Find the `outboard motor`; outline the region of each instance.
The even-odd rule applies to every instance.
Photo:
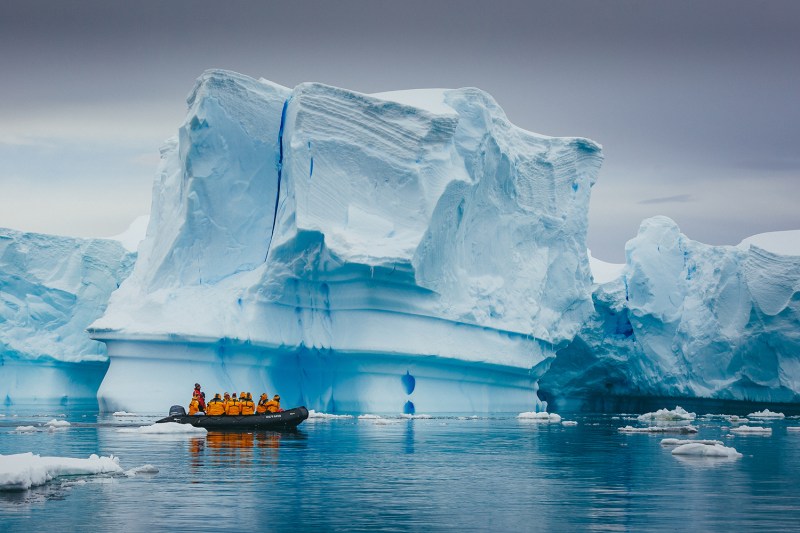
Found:
[[[169,412],[169,416],[185,416],[186,412],[183,406],[181,405],[174,405],[170,408]]]

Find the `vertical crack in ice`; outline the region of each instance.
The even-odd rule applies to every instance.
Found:
[[[277,182],[276,196],[275,200],[272,226],[269,245],[268,246],[264,261],[266,261],[268,257],[274,235],[280,197],[280,193],[282,176],[282,171],[284,155],[283,144],[283,138],[285,123],[287,109],[291,96],[285,100],[283,105],[278,135],[279,159],[277,166],[278,177]]]

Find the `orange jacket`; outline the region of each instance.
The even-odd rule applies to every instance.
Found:
[[[241,406],[241,415],[253,415],[255,411],[255,406],[253,401],[249,399],[246,399],[240,402]]]
[[[241,406],[239,400],[236,398],[231,398],[228,402],[226,408],[226,415],[241,415]]]
[[[256,412],[260,414],[266,413],[267,411],[267,406],[268,398],[266,394],[262,394],[261,398],[260,399],[256,408]]]
[[[189,405],[189,410],[188,414],[193,415],[199,412],[199,402],[197,398],[193,397]]]
[[[207,407],[206,414],[212,416],[217,416],[224,415],[226,412],[225,406],[222,400],[216,398],[209,401]]]
[[[266,404],[266,408],[270,413],[274,413],[279,411],[280,409],[280,405],[279,401],[273,400],[269,400]]]

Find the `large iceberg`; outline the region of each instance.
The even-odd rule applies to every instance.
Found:
[[[590,192],[602,160],[600,146],[584,138],[547,138],[513,126],[491,96],[477,89],[406,91],[368,95],[312,82],[289,88],[216,69],[202,74],[188,98],[188,113],[177,137],[165,143],[154,187],[150,223],[133,273],[113,295],[105,315],[90,327],[92,337],[106,342],[111,365],[97,395],[104,409],[162,410],[172,403],[184,403],[195,380],[211,391],[279,392],[287,404],[303,404],[323,412],[522,411],[536,407],[537,380],[552,361],[556,349],[569,343],[592,312],[590,267],[584,250]]]
[[[673,221],[663,216],[643,221],[637,236],[626,244],[626,263],[619,276],[596,286],[593,295],[596,311],[572,343],[559,351],[555,361],[540,382],[543,397],[558,401],[574,400],[591,396],[636,396],[693,397],[766,402],[800,402],[800,232],[782,232],[745,239],[738,247],[705,245],[685,237]]]
[[[89,338],[85,328],[102,314],[110,295],[131,272],[135,258],[116,241],[100,239],[81,239],[22,232],[0,228],[0,363],[2,375],[0,382],[0,396],[6,404],[22,401],[88,398],[94,399],[99,385],[108,366],[104,344]]]

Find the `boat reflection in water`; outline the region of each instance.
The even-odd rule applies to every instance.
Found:
[[[208,461],[212,464],[223,464],[231,466],[251,466],[255,462],[268,465],[273,464],[277,465],[281,446],[287,443],[298,444],[306,439],[305,433],[294,431],[230,432],[210,431],[203,437],[195,437],[191,439],[189,447],[192,458],[190,463],[195,467],[201,467]]]

